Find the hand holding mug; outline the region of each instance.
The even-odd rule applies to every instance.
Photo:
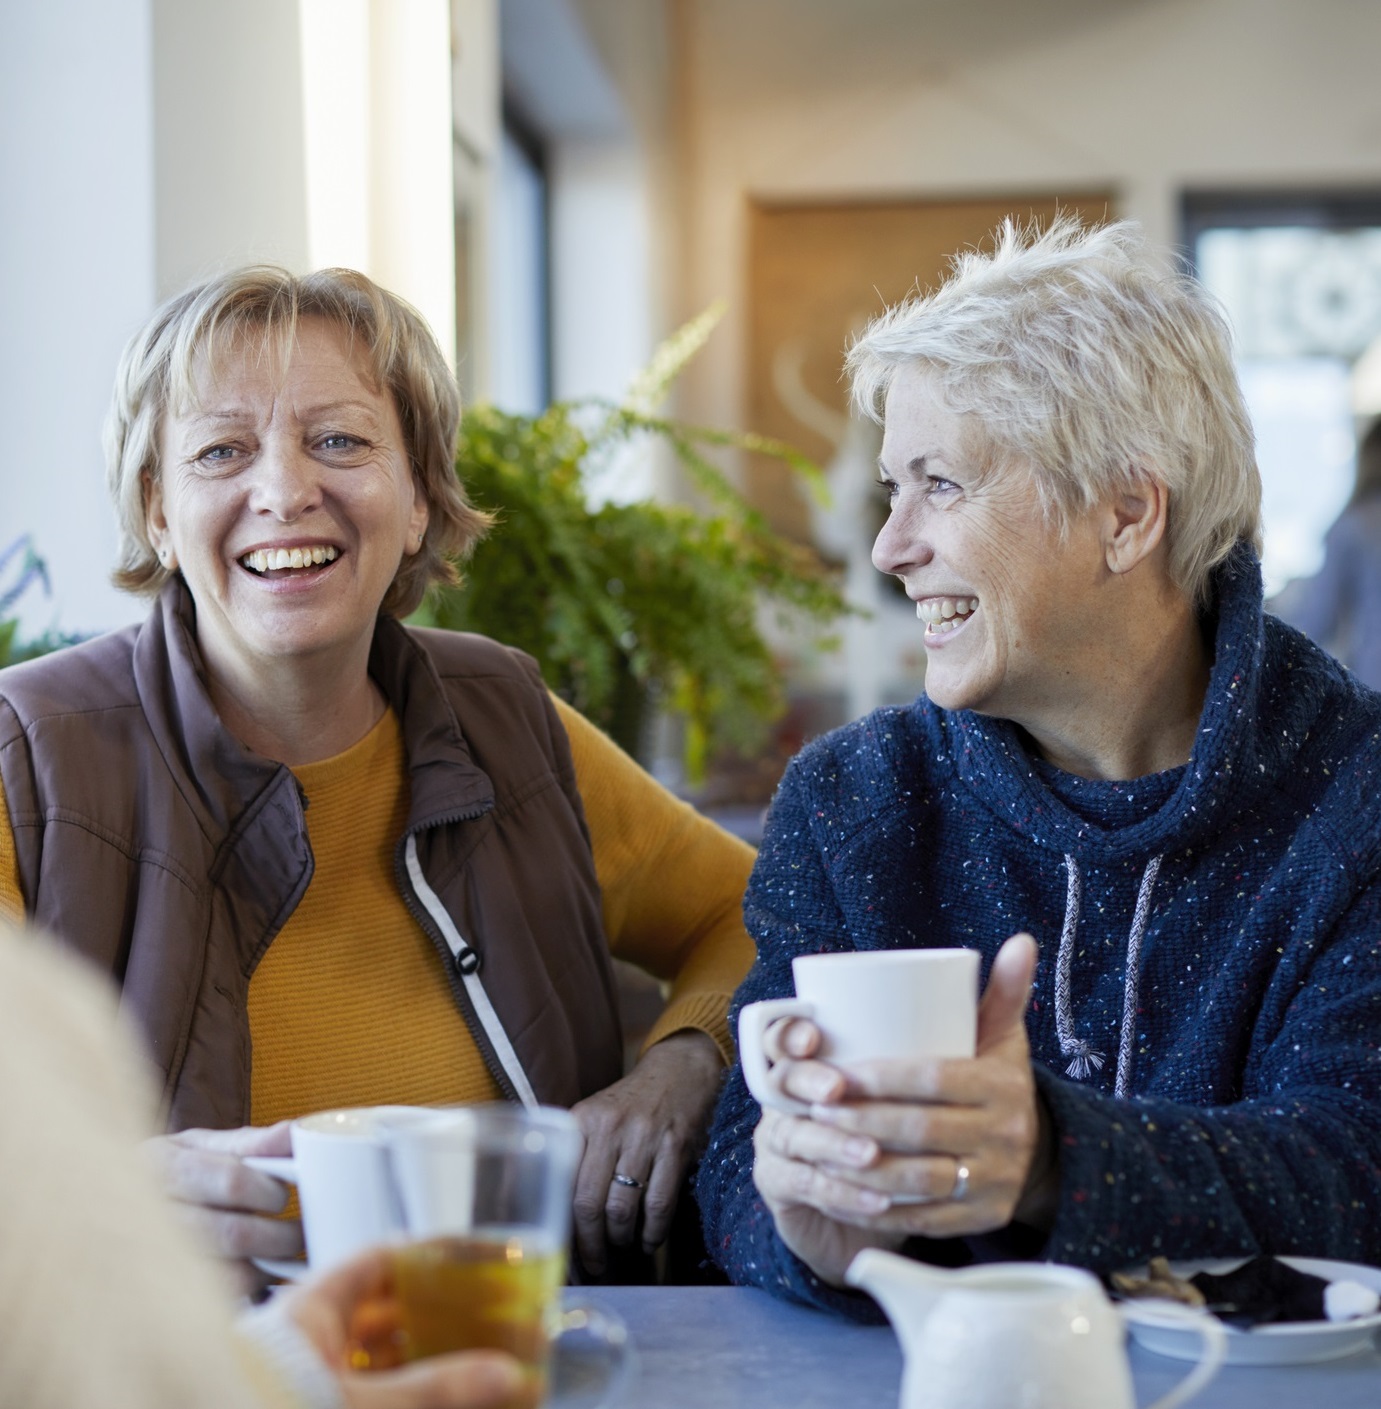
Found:
[[[275,1125],[224,1130],[190,1129],[144,1142],[168,1195],[182,1207],[202,1241],[234,1265],[245,1291],[252,1291],[266,1282],[250,1259],[294,1259],[304,1248],[301,1224],[275,1216],[285,1208],[288,1194],[282,1183],[246,1163],[247,1157],[285,1157],[291,1148],[288,1122]]]
[[[977,1013],[974,1055],[861,1057],[838,1066],[819,1060],[782,1060],[772,1074],[773,1088],[756,1134],[754,1179],[788,1245],[828,1281],[840,1283],[849,1259],[863,1246],[896,1247],[909,1236],[961,1236],[998,1229],[1011,1222],[1030,1187],[1041,1145],[1042,1120],[1030,1066],[1024,1019],[1037,952],[1029,936],[1017,935],[1002,946]],[[772,1094],[793,1102],[792,1115],[775,1108]],[[822,1039],[831,1032],[828,1008],[820,1022]]]

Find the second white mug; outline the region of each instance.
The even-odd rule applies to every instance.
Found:
[[[292,1122],[292,1157],[246,1156],[246,1165],[298,1186],[308,1263],[314,1272],[333,1267],[367,1247],[390,1240],[401,1231],[395,1196],[391,1188],[384,1138],[386,1128],[436,1116],[434,1108],[402,1106],[373,1106],[317,1112]],[[307,1270],[301,1262],[255,1259],[269,1273],[294,1280]]]

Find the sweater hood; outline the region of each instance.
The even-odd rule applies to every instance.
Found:
[[[1299,671],[1311,681],[1298,689],[1293,667],[1312,646],[1263,613],[1262,570],[1251,546],[1240,542],[1215,571],[1208,625],[1213,634],[1213,661],[1203,709],[1190,758],[1185,767],[1132,782],[1090,784],[1095,797],[1102,793],[1107,807],[1074,811],[1050,787],[1041,773],[1051,771],[1031,758],[1015,724],[965,711],[935,711],[941,728],[957,731],[951,745],[958,773],[995,816],[1037,846],[1095,864],[1125,862],[1200,844],[1289,769],[1328,697],[1316,673]],[[1264,669],[1266,635],[1273,630],[1292,637],[1271,673]],[[1161,800],[1127,817],[1126,799],[1135,797],[1140,783],[1143,795]],[[1270,728],[1262,727],[1262,714],[1269,715]],[[1105,810],[1103,821],[1088,815]]]

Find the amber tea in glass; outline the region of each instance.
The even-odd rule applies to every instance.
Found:
[[[506,1237],[492,1233],[473,1237],[444,1236],[424,1240],[396,1249],[393,1260],[399,1319],[398,1343],[404,1359],[414,1359],[462,1349],[491,1348],[505,1350],[540,1375],[544,1375],[561,1287],[565,1279],[565,1255],[517,1233]]]
[[[568,1111],[506,1105],[455,1108],[386,1131],[385,1141],[398,1216],[406,1238],[392,1251],[393,1297],[375,1326],[360,1329],[354,1364],[375,1368],[457,1350],[492,1348],[511,1352],[531,1373],[531,1404],[539,1404],[545,1395],[552,1342],[561,1334],[561,1292],[565,1279],[574,1179],[582,1144],[577,1124]]]

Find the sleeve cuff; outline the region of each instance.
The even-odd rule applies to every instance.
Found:
[[[731,995],[702,994],[680,998],[673,998],[654,1024],[642,1046],[643,1053],[656,1043],[678,1031],[689,1029],[704,1032],[714,1041],[727,1067],[736,1062],[736,1050],[730,1036],[728,1021],[728,1009]]]
[[[328,1368],[315,1348],[287,1313],[279,1297],[243,1313],[237,1318],[237,1331],[303,1409],[347,1409],[336,1375]]]

